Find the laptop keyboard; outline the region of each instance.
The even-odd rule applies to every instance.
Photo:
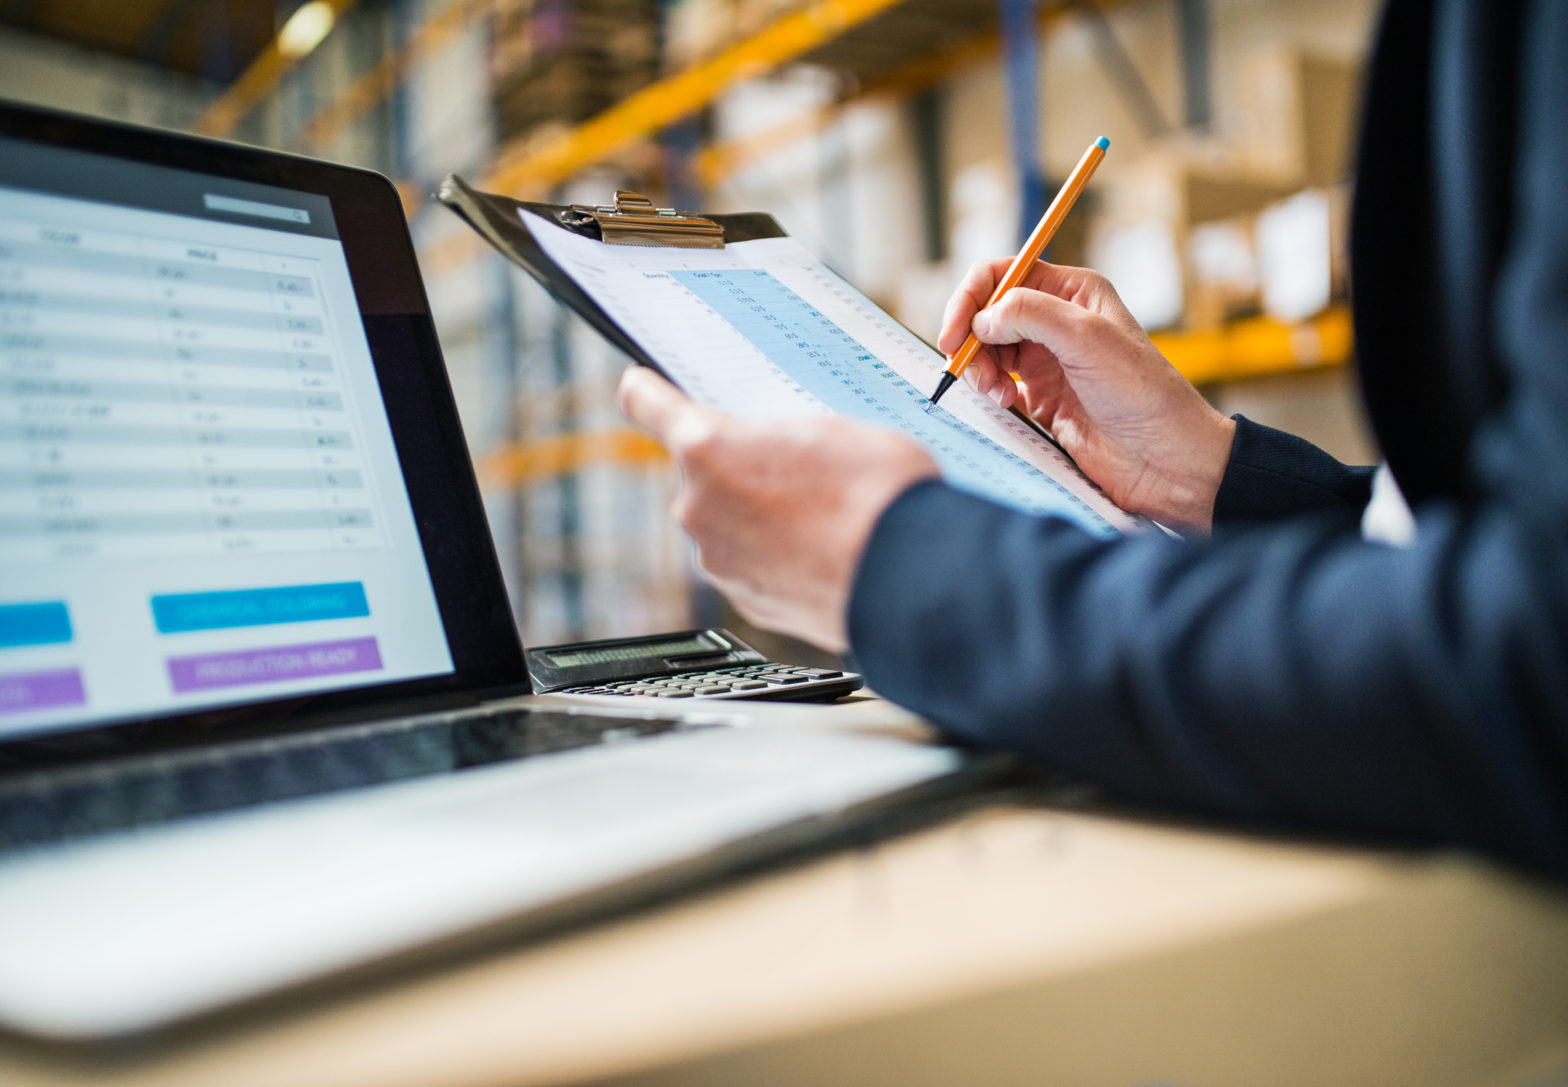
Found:
[[[478,712],[354,725],[262,740],[238,742],[211,749],[138,757],[109,764],[31,772],[0,780],[0,851],[52,843],[87,835],[441,773],[690,728],[677,721],[560,712],[535,708]]]

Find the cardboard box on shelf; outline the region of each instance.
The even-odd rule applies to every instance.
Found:
[[[659,66],[659,9],[655,0],[509,0],[496,12],[491,57],[491,80],[498,127],[503,138],[514,138],[544,125],[576,124],[611,106],[657,78]]]
[[[898,296],[894,304],[893,312],[900,322],[929,343],[935,344],[941,329],[941,323],[946,305],[961,277],[963,269],[955,269],[951,262],[922,263],[909,268],[898,284]]]
[[[1299,187],[1326,188],[1340,183],[1351,173],[1361,97],[1362,64],[1358,60],[1317,54],[1297,48],[1277,45],[1258,50],[1244,60],[1236,100],[1237,108],[1226,126],[1246,162],[1254,169],[1294,183]]]
[[[1205,141],[1174,140],[1129,162],[1120,164],[1113,175],[1108,170],[1100,188],[1100,203],[1106,218],[1123,224],[1153,219],[1170,223],[1183,239],[1192,226],[1259,213],[1264,208],[1299,191],[1303,186],[1254,169],[1223,146]]]
[[[1258,216],[1256,228],[1259,278],[1264,311],[1270,316],[1285,322],[1301,321],[1325,309],[1332,299],[1330,220],[1328,198],[1320,191],[1306,190],[1267,209]]]
[[[1105,212],[1092,228],[1088,248],[1090,264],[1109,277],[1136,317],[1151,331],[1186,323],[1200,328],[1257,308],[1256,277],[1248,275],[1249,253],[1253,244],[1248,222],[1267,207],[1293,195],[1298,188],[1248,170],[1218,144],[1188,140],[1172,142],[1122,167],[1104,186],[1101,202]]]
[[[665,8],[664,35],[664,67],[667,72],[679,71],[709,59],[731,45],[761,32],[778,19],[803,6],[806,0],[676,0]]]
[[[706,60],[736,37],[736,0],[677,0],[666,8],[663,27],[664,56],[663,65],[667,72],[679,71]]]
[[[735,12],[735,29],[737,36],[742,38],[759,33],[779,18],[795,10],[805,6],[806,0],[734,0]]]
[[[1188,234],[1184,253],[1188,285],[1185,322],[1188,327],[1198,329],[1213,328],[1235,318],[1255,314],[1261,307],[1260,284],[1254,234],[1255,220],[1249,215],[1195,225]]]
[[[655,75],[652,65],[627,65],[587,55],[559,55],[511,74],[496,83],[494,92],[498,129],[504,138],[515,137],[545,125],[577,124],[607,109],[652,81]]]
[[[808,51],[805,61],[836,70],[860,85],[877,83],[888,77],[899,78],[897,73],[911,64],[940,55],[967,43],[973,43],[996,27],[999,15],[997,0],[901,0]]]
[[[1087,267],[1091,224],[1098,216],[1098,191],[1091,188],[1083,193],[1071,212],[1062,222],[1045,251],[1044,259],[1054,264],[1076,267]],[[1062,179],[1052,178],[1047,181],[1047,203],[1054,196]]]
[[[493,55],[501,74],[545,57],[566,53],[592,52],[625,60],[650,61],[657,57],[658,45],[659,5],[651,0],[521,0],[497,10],[493,32]]]
[[[1092,231],[1089,252],[1091,265],[1108,278],[1135,319],[1147,330],[1154,331],[1172,327],[1180,323],[1183,314],[1185,295],[1183,271],[1176,231],[1171,224],[1153,218],[1131,223],[1101,223]]]
[[[1348,255],[1349,185],[1323,190],[1305,190],[1259,214],[1256,226],[1259,279],[1263,309],[1271,316],[1284,321],[1297,321],[1313,316],[1348,294]]]
[[[736,82],[712,103],[711,114],[712,137],[717,143],[736,142],[808,119],[835,100],[837,85],[830,73],[806,66],[794,66],[766,77]],[[783,144],[776,153],[797,160],[811,151],[810,141],[799,140]]]
[[[656,12],[633,10],[626,12],[604,11],[560,5],[537,10],[531,17],[516,20],[506,27],[498,24],[492,37],[491,70],[493,79],[503,79],[513,73],[560,56],[589,56],[603,63],[610,62],[652,65],[657,63]]]
[[[1009,165],[999,159],[970,163],[959,170],[953,179],[949,196],[947,250],[949,261],[960,275],[974,262],[1002,257],[1016,252],[1019,245],[1020,200],[1017,181]]]

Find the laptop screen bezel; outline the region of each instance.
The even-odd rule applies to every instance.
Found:
[[[353,720],[414,705],[465,704],[487,697],[531,692],[523,653],[397,189],[386,177],[370,171],[230,143],[83,117],[0,100],[0,136],[324,196],[331,202],[454,667],[445,675],[307,695],[244,700],[195,712],[123,718],[0,741],[0,772],[51,763],[194,745]]]

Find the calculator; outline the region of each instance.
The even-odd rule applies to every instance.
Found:
[[[612,695],[666,699],[758,699],[798,701],[831,701],[863,686],[862,676],[836,669],[793,666],[770,661],[726,630],[712,628],[641,637],[566,644],[530,649],[526,656],[535,693]]]

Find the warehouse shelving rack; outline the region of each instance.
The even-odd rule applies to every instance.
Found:
[[[1087,17],[1108,76],[1146,129],[1166,125],[1099,11],[1114,0],[813,0],[698,63],[652,83],[577,126],[499,144],[479,171],[482,186],[527,198],[553,198],[587,169],[630,162],[655,173],[670,153],[660,142],[677,125],[689,155],[686,174],[709,191],[745,165],[828,129],[843,111],[868,100],[906,100],[928,93],[967,69],[1001,55],[1009,83],[1010,129],[1015,133],[1014,165],[1024,182],[1023,220],[1030,220],[1044,193],[1035,150],[1016,134],[1038,131],[1034,48],[1007,50],[1001,26],[1033,25],[1046,35],[1067,14]],[[392,48],[343,86],[293,132],[296,147],[308,153],[330,154],[342,138],[405,94],[410,78],[476,22],[490,17],[495,0],[391,0],[403,23]],[[1195,382],[1206,383],[1338,366],[1352,357],[1350,315],[1339,307],[1294,325],[1253,317],[1207,331],[1157,333],[1154,341],[1177,368]],[[561,432],[540,434],[503,427],[475,450],[486,492],[520,506],[529,488],[558,485],[564,501],[576,502],[575,478],[608,465],[650,471],[663,462],[663,452],[644,436],[609,422],[583,425],[568,405]],[[736,85],[799,62],[846,72],[844,95],[814,112],[741,139],[692,148],[693,120]],[[297,63],[272,47],[215,103],[202,123],[204,131],[226,135],[283,83]],[[1179,9],[1187,123],[1201,124],[1209,111],[1204,41],[1205,0],[1171,0]],[[485,253],[477,237],[459,230],[424,244],[420,256],[428,280],[460,272]],[[553,327],[536,331],[555,345],[547,364],[558,374],[554,397],[569,405],[576,389],[559,355],[564,337]],[[438,179],[409,168],[400,187],[411,216],[418,215]],[[354,8],[354,0],[330,0],[340,18]],[[562,508],[562,524],[575,525],[580,510]]]
[[[520,140],[500,147],[483,185],[521,197],[541,198],[574,175],[654,138],[666,128],[703,110],[738,81],[756,78],[798,61],[844,69],[854,77],[854,99],[911,95],[936,85],[957,71],[1002,50],[994,0],[815,0],[704,62],[652,84],[585,123],[539,140]],[[1160,334],[1158,341],[1178,368],[1195,381],[1213,382],[1341,364],[1351,356],[1344,311],[1338,309],[1298,326],[1252,318],[1235,327],[1206,332]],[[409,71],[465,24],[484,15],[490,0],[453,0],[410,34],[405,44],[357,79],[300,127],[301,149],[320,152],[400,86]],[[814,133],[842,103],[735,142],[704,147],[695,158],[696,177],[710,187],[744,162]],[[202,129],[222,134],[281,80],[290,62],[269,49],[210,111]],[[439,271],[479,255],[478,242],[461,237],[421,256]],[[1040,6],[1034,18],[1045,29],[1079,4]],[[405,185],[408,203],[418,203],[432,178]],[[340,11],[355,0],[332,0]]]

